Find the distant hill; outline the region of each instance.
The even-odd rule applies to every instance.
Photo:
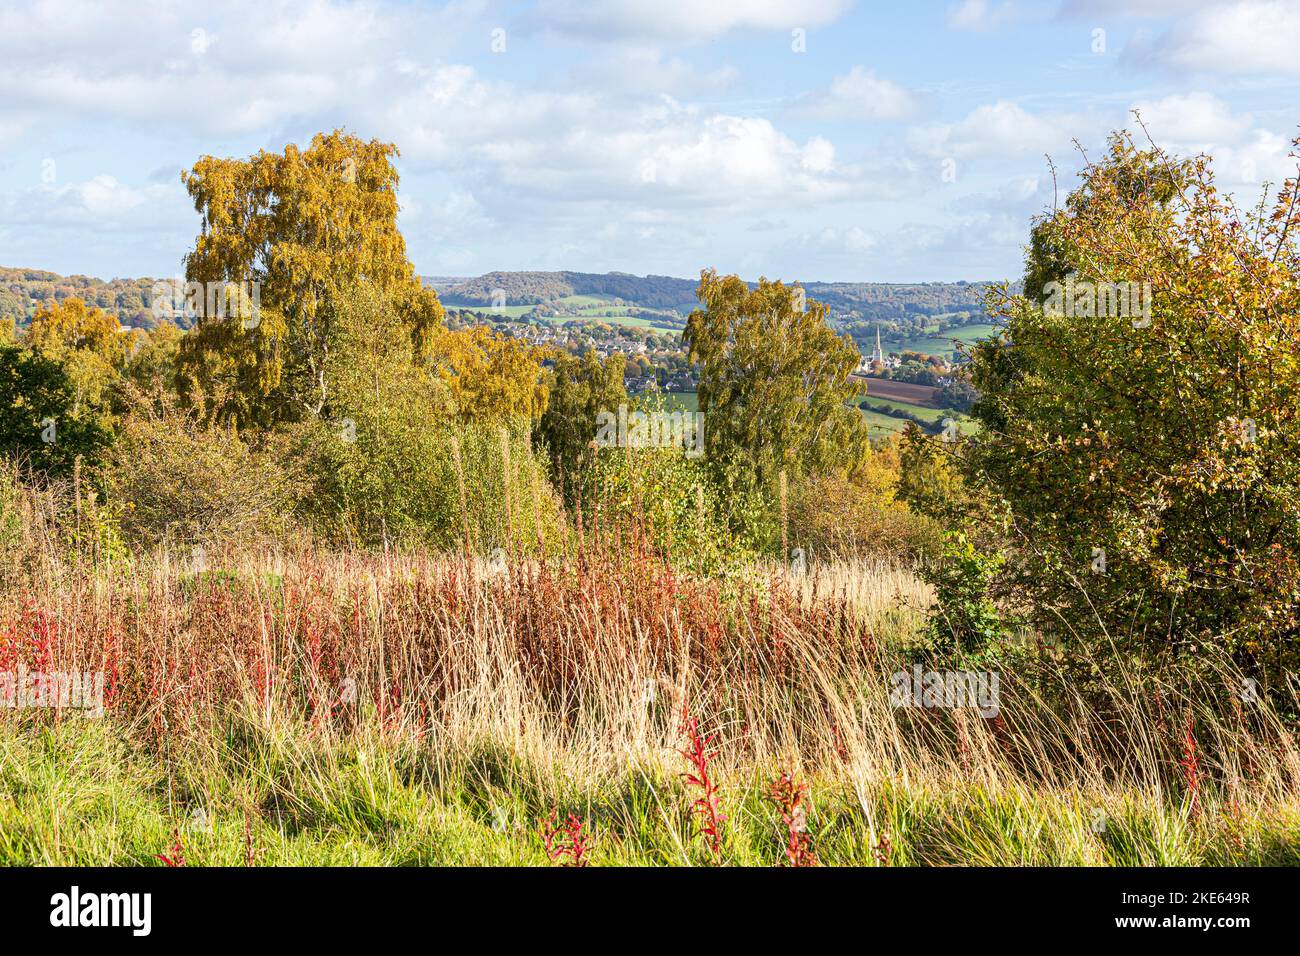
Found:
[[[597,274],[564,271],[558,272],[494,272],[471,279],[426,278],[448,305],[465,307],[501,305],[527,306],[558,302],[576,296],[591,296],[620,301],[626,305],[688,314],[695,305],[696,280],[653,275],[642,277],[620,272]],[[922,283],[803,282],[808,297],[828,304],[833,318],[856,333],[868,324],[881,324],[884,337],[898,340],[921,333],[938,322],[945,329],[986,321],[983,302],[988,283],[963,281]],[[504,292],[505,303],[494,303],[494,291]]]
[[[70,297],[76,297],[115,315],[124,326],[150,328],[156,323],[151,309],[154,278],[129,279],[117,278],[107,281],[82,275],[65,276],[42,270],[0,267],[0,318],[10,317],[20,324],[25,324],[36,311],[46,304],[61,302]]]
[[[962,312],[975,312],[982,315],[984,296],[989,283],[960,281],[902,284],[890,283],[808,282],[804,287],[809,298],[826,303],[837,317],[852,316],[871,321],[895,321],[918,315],[943,315]]]
[[[628,304],[660,309],[683,309],[694,301],[697,281],[663,276],[637,276],[625,273],[594,274],[564,271],[560,272],[494,272],[440,288],[438,280],[425,278],[426,284],[434,286],[449,305],[492,305],[494,290],[503,289],[508,305],[534,305],[582,295],[624,300]]]
[[[519,313],[537,305],[554,306],[544,312],[592,317],[621,315],[679,328],[671,313],[684,317],[694,308],[697,280],[655,275],[640,276],[619,272],[600,274],[576,272],[495,272],[472,278],[451,276],[421,277],[451,308],[493,307],[495,290],[503,290],[506,304]],[[878,327],[886,344],[911,347],[961,328],[987,322],[982,301],[988,283],[964,282],[897,283],[804,282],[808,297],[828,304],[835,322],[868,349]],[[125,326],[150,327],[155,323],[151,310],[153,278],[116,278],[107,281],[82,275],[64,276],[49,271],[0,267],[0,318],[9,317],[24,325],[41,305],[76,296],[116,315]]]

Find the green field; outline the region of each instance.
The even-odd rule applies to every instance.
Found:
[[[451,304],[447,307],[477,314],[487,318],[519,318],[533,309],[533,305],[509,305],[498,307],[494,307],[476,305],[472,306]]]
[[[928,354],[939,354],[946,355],[954,351],[953,339],[969,344],[994,334],[996,326],[991,323],[980,323],[952,329],[940,334],[917,336],[901,339],[887,339],[882,342],[886,351],[916,351]]]
[[[542,317],[542,321],[556,324],[577,319],[647,329],[658,334],[669,335],[679,335],[681,330],[667,326],[655,324],[654,319],[628,314],[633,310],[648,311],[635,305],[615,304],[614,299],[588,295],[573,295],[556,300],[557,304],[577,314],[553,317],[549,316]],[[508,305],[496,308],[480,305],[459,305],[450,302],[448,307],[470,312],[489,318],[505,318],[518,319],[535,309],[537,305],[527,304]]]
[[[870,438],[883,438],[895,432],[902,431],[907,423],[906,419],[897,418],[869,410],[859,409],[868,425]],[[873,402],[912,412],[927,421],[939,421],[951,414],[949,411],[929,408],[891,400],[870,398]],[[691,412],[698,411],[698,392],[665,392],[665,398],[670,405]],[[976,430],[975,423],[963,415],[956,415],[962,434],[969,434]],[[858,401],[862,401],[862,396],[858,396]]]
[[[889,416],[860,408],[861,413],[866,421],[868,426],[869,438],[883,438],[896,432],[901,432],[907,423],[905,420]]]
[[[854,400],[868,425],[870,438],[882,438],[904,429],[908,423],[907,419],[894,417],[869,409],[861,408],[860,403],[865,400],[873,404],[908,412],[927,422],[938,422],[950,416],[957,420],[959,430],[964,436],[978,431],[978,425],[967,416],[947,409],[938,409],[860,393]]]
[[[689,392],[675,391],[664,393],[667,402],[672,406],[690,412],[696,412],[699,410],[698,405],[698,392]]]

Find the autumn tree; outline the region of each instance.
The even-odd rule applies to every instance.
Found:
[[[706,450],[712,459],[744,461],[760,485],[768,487],[783,468],[792,476],[832,471],[845,472],[861,464],[868,451],[866,430],[859,412],[848,404],[860,389],[849,380],[859,361],[859,353],[849,337],[836,335],[827,323],[828,306],[805,298],[801,289],[761,279],[755,289],[736,276],[719,277],[715,270],[704,270],[696,293],[703,307],[690,314],[683,337],[691,360],[700,365],[699,408],[705,415]]]
[[[1011,548],[1005,579],[1034,623],[1054,633],[1185,655],[1208,643],[1227,647],[1253,667],[1293,667],[1300,628],[1300,291],[1300,186],[1294,178],[1283,184],[1272,207],[1244,213],[1217,191],[1209,157],[1178,163],[1158,149],[1137,150],[1127,135],[1118,135],[1103,160],[1087,164],[1063,209],[1039,222],[1027,264],[1026,296],[995,295],[1004,334],[975,348],[971,380],[982,396],[973,409],[984,429],[965,457],[968,478],[1005,504]],[[1139,291],[1141,309],[1115,309],[1115,287]],[[1063,301],[1059,278],[1071,280]]]
[[[62,366],[72,391],[71,413],[78,416],[95,415],[105,429],[111,425],[113,403],[120,372],[129,358],[130,339],[116,317],[74,297],[45,306],[36,312],[26,335],[26,344]]]
[[[547,389],[542,367],[543,351],[517,338],[495,332],[486,326],[475,326],[467,329],[441,332],[431,343],[432,367],[450,392],[458,415],[463,422],[504,422],[519,419],[530,423],[541,415],[547,404]]]
[[[553,478],[570,504],[577,499],[594,455],[593,443],[599,414],[603,412],[617,413],[619,406],[627,403],[628,399],[624,383],[624,357],[616,352],[603,360],[591,349],[579,357],[565,353],[558,357],[549,376],[549,401],[534,433],[537,441],[545,447],[550,457]]]
[[[177,360],[183,336],[177,326],[163,319],[148,331],[134,329],[131,335],[131,343],[123,373],[127,380],[140,389],[147,392],[170,391],[174,386]]]
[[[555,526],[557,508],[527,441],[541,367],[526,351],[504,348],[497,338],[444,333],[436,337],[430,358],[423,358],[387,294],[364,282],[338,293],[335,338],[326,372],[333,394],[327,415],[285,424],[276,429],[312,486],[303,503],[309,521],[326,538],[370,545],[401,541],[442,548],[463,546],[467,527],[472,548],[506,544],[512,530],[517,541],[536,543],[539,524]],[[502,454],[502,431],[506,431],[509,457]]]
[[[74,461],[79,455],[90,465],[108,443],[109,435],[96,416],[81,414],[76,386],[62,365],[42,353],[12,345],[0,345],[0,452],[13,456],[27,467],[47,475],[66,475],[72,471]]]
[[[364,282],[384,293],[418,351],[427,349],[442,323],[443,311],[433,291],[424,289],[406,256],[404,240],[396,225],[398,176],[392,162],[398,151],[394,146],[336,131],[315,136],[307,150],[289,144],[281,154],[262,152],[246,159],[203,157],[182,178],[202,220],[201,230],[185,262],[186,281],[201,283],[205,293],[190,303],[200,312],[197,327],[183,340],[179,358],[182,391],[187,397],[207,396],[221,413],[262,424],[327,414],[333,396],[329,374],[341,291]],[[214,283],[244,292],[236,305],[205,292]]]

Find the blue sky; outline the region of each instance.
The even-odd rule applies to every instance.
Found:
[[[1110,130],[1132,125],[1136,106],[1157,142],[1175,152],[1214,154],[1221,185],[1243,198],[1296,172],[1289,145],[1300,122],[1300,0],[918,0],[908,3],[837,0],[573,0],[349,3],[320,0],[235,0],[219,4],[138,0],[0,3],[0,264],[108,277],[176,274],[199,226],[178,174],[202,154],[245,156],[340,126],[399,145],[403,228],[411,259],[423,275],[474,275],[495,269],[567,269],[695,276],[706,265],[752,278],[885,281],[994,279],[1018,276],[1030,217],[1052,203],[1051,154],[1064,192],[1081,162],[1073,140],[1096,155]]]

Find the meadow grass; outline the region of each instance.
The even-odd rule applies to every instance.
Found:
[[[883,562],[833,562],[796,577],[780,567],[750,565],[720,577],[695,581],[634,548],[590,549],[544,564],[520,558],[506,567],[433,555],[257,551],[221,556],[217,571],[197,571],[167,552],[108,569],[52,563],[36,578],[2,591],[0,665],[108,671],[105,717],[38,709],[0,711],[0,863],[157,865],[178,839],[189,865],[551,865],[539,833],[547,818],[577,817],[592,865],[701,865],[713,862],[692,805],[701,794],[685,775],[683,717],[697,718],[722,814],[720,862],[739,865],[782,864],[789,834],[769,793],[781,773],[807,785],[805,836],[822,865],[1164,865],[1294,863],[1300,855],[1299,763],[1292,729],[1267,702],[1244,714],[1228,693],[1203,695],[1204,688],[1114,686],[1086,701],[1055,673],[1050,653],[1005,664],[999,715],[990,721],[969,710],[896,709],[889,700],[890,674],[917,659],[930,592],[909,570]]]

